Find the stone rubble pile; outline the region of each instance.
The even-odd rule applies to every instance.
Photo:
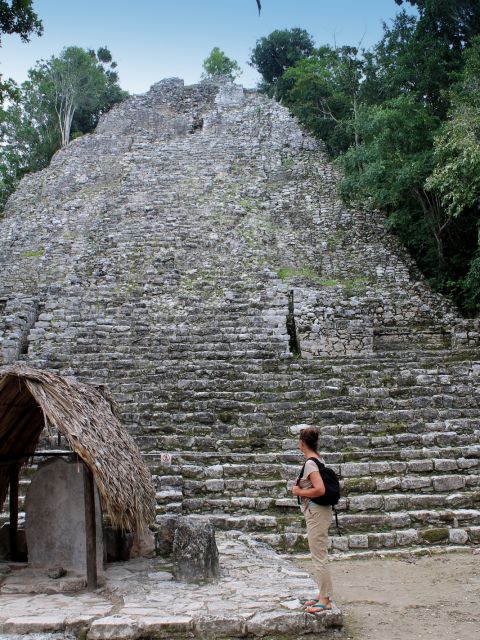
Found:
[[[303,423],[320,427],[326,460],[341,474],[340,533],[332,527],[332,548],[337,552],[480,543],[479,321],[464,321],[444,298],[431,292],[406,253],[386,231],[380,213],[346,208],[336,193],[338,178],[320,143],[305,135],[286,109],[275,102],[234,85],[202,84],[186,88],[177,78],[155,84],[147,95],[131,98],[104,116],[95,133],[77,139],[55,155],[49,168],[26,177],[10,199],[0,226],[0,364],[20,360],[109,387],[120,407],[123,422],[136,439],[154,475],[157,488],[158,524],[176,514],[208,516],[216,527],[247,531],[280,549],[305,549],[305,532],[288,488],[300,465],[294,426]]]

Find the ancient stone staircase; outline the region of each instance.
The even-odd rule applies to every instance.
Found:
[[[159,522],[171,514],[207,514],[221,528],[246,530],[280,549],[303,549],[305,542],[301,519],[288,488],[302,460],[295,446],[300,423],[320,427],[322,452],[342,477],[343,496],[339,509],[340,534],[332,527],[332,548],[340,552],[480,543],[480,454],[478,325],[461,319],[447,301],[431,292],[403,251],[385,231],[379,214],[348,210],[335,195],[336,175],[317,142],[304,136],[285,108],[234,86],[185,86],[177,80],[156,84],[148,94],[127,101],[105,116],[94,135],[79,139],[57,154],[47,170],[27,177],[11,199],[1,225],[0,362],[19,360],[109,386],[156,479]],[[165,451],[172,455],[172,465],[161,464]]]
[[[262,402],[257,405],[256,424],[252,425],[249,414],[226,438],[218,434],[214,447],[193,431],[183,437],[181,450],[175,453],[173,466],[167,469],[153,453],[148,457],[158,481],[159,512],[211,512],[218,526],[255,531],[260,538],[280,548],[302,548],[304,537],[295,501],[290,498],[286,487],[298,471],[299,460],[291,427],[296,418],[321,426],[322,446],[326,459],[342,476],[344,496],[339,506],[340,535],[333,535],[332,544],[336,550],[357,550],[426,545],[476,543],[480,534],[480,477],[478,473],[479,446],[471,443],[478,442],[477,401],[471,390],[476,387],[474,368],[465,363],[459,365],[445,353],[442,366],[438,367],[438,356],[424,355],[422,366],[417,352],[400,364],[387,356],[378,359],[374,368],[371,362],[328,365],[319,362],[304,369],[296,364],[269,369],[270,385],[261,385]],[[179,438],[169,435],[155,438],[168,451]],[[250,374],[247,388],[256,389],[255,374]],[[244,389],[240,375],[235,384],[237,390]],[[245,402],[242,409],[250,412],[252,406]]]

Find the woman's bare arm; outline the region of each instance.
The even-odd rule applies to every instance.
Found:
[[[293,495],[302,497],[311,498],[319,497],[324,495],[326,491],[324,483],[319,471],[314,471],[308,475],[313,487],[308,489],[301,489],[298,485],[294,485],[292,488]]]

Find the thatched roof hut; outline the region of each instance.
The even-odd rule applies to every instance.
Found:
[[[64,436],[73,452],[79,456],[91,471],[101,497],[102,507],[114,526],[140,533],[154,520],[155,506],[155,493],[150,474],[133,439],[119,422],[113,401],[104,388],[82,383],[73,379],[20,365],[14,365],[0,369],[0,462],[18,459],[23,465],[33,455],[44,427],[57,431]],[[0,508],[4,502],[8,491],[9,477],[8,465],[0,464]]]

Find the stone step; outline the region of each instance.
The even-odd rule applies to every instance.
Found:
[[[414,529],[400,529],[389,532],[370,532],[359,534],[340,535],[334,527],[330,530],[329,549],[330,553],[339,554],[353,554],[361,557],[367,551],[385,552],[391,550],[414,552],[416,548],[420,547],[423,554],[427,554],[434,548],[441,549],[451,545],[480,544],[480,527],[472,526],[464,528],[428,527],[420,530]],[[266,543],[280,551],[299,552],[308,550],[306,534],[289,532],[281,534],[255,533],[254,537],[260,541]]]
[[[432,487],[436,491],[450,491],[474,484],[476,478],[480,473],[480,462],[479,458],[431,458],[373,462],[327,463],[342,480],[345,494],[364,492],[369,489],[373,491],[404,490],[418,490]],[[152,461],[147,460],[154,477],[183,477],[187,487],[189,480],[196,483],[233,481],[237,483],[248,481],[250,485],[263,480],[270,480],[287,482],[295,479],[298,474],[302,461],[297,464],[279,463],[273,461],[246,463],[242,464],[225,462],[206,466],[201,459],[188,462],[173,453],[172,458],[174,463],[168,470]],[[205,485],[197,485],[199,489],[214,490]],[[470,478],[464,483],[461,478]],[[231,489],[236,485],[232,484]]]
[[[144,418],[138,417],[142,435],[138,434],[138,440],[144,451],[158,448],[169,451],[188,449],[196,451],[242,452],[255,451],[261,452],[267,449],[269,441],[276,440],[286,451],[297,448],[297,438],[286,438],[283,427],[278,428],[268,418],[261,414],[246,414],[245,419],[236,426],[232,416],[232,406],[226,405],[215,413],[206,411],[197,413],[195,423],[188,414],[179,413],[177,426],[174,417],[162,427],[163,414],[153,410]],[[421,434],[405,432],[397,433],[393,436],[386,435],[358,436],[344,436],[336,438],[332,436],[323,436],[320,442],[321,450],[326,454],[341,451],[347,460],[364,459],[367,448],[371,457],[377,459],[397,457],[404,455],[403,451],[417,450],[433,448],[467,448],[478,443],[478,429],[464,433],[453,431],[440,431]],[[182,411],[182,407],[171,403],[168,408]]]
[[[384,409],[387,405],[399,408],[407,407],[418,408],[425,406],[436,406],[453,408],[478,404],[478,397],[471,386],[467,392],[464,385],[449,386],[448,388],[398,387],[393,391],[383,388],[372,388],[363,396],[350,394],[347,388],[326,383],[316,386],[304,385],[301,380],[288,386],[260,381],[255,383],[239,381],[228,377],[218,380],[199,374],[194,379],[181,376],[163,381],[161,387],[139,383],[142,393],[175,394],[180,398],[186,399],[194,391],[203,400],[209,400],[234,398],[241,392],[253,394],[260,402],[272,402],[286,400],[308,402],[311,407],[321,406],[333,400],[336,408],[361,409],[369,410],[378,406]],[[132,380],[110,384],[112,390],[122,391],[122,385],[131,385]],[[132,387],[128,386],[127,391],[133,391]]]
[[[417,403],[422,402],[422,398],[433,398],[433,402],[440,402],[439,396],[445,396],[445,402],[450,402],[452,397],[469,398],[473,400],[477,398],[475,386],[466,384],[465,380],[457,380],[450,385],[420,386],[402,385],[401,381],[396,387],[380,387],[373,385],[369,387],[363,387],[363,394],[353,393],[346,381],[337,378],[309,379],[302,377],[282,376],[263,373],[255,378],[246,374],[240,376],[232,369],[222,371],[220,367],[210,372],[200,367],[196,369],[192,365],[190,371],[175,370],[169,378],[166,373],[160,389],[139,374],[126,376],[112,377],[111,386],[113,390],[124,384],[142,384],[143,388],[166,392],[184,389],[191,391],[210,389],[212,396],[243,391],[269,395],[274,398],[282,394],[291,393],[303,394],[303,399],[308,400],[336,397],[342,397],[345,403],[358,406],[385,402],[389,399],[398,404],[407,403],[412,400]],[[108,368],[108,360],[97,360],[97,369]],[[87,363],[81,361],[82,370],[87,371],[86,367]],[[121,364],[117,353],[116,364]],[[92,361],[92,373],[96,370]]]
[[[267,374],[269,378],[275,380],[277,376],[282,376],[281,382],[295,380],[310,379],[311,384],[316,384],[318,379],[320,385],[324,385],[324,376],[336,378],[341,386],[345,385],[348,380],[353,380],[361,374],[352,372],[353,363],[346,372],[343,367],[327,367],[317,364],[314,368],[310,363],[301,365],[290,358],[283,360],[274,359],[266,360],[251,359],[241,363],[221,361],[213,363],[210,359],[198,359],[198,353],[195,361],[188,361],[169,358],[163,361],[160,370],[168,370],[176,377],[196,377],[200,371],[203,376],[215,379],[228,373],[231,379],[240,380],[265,381]],[[85,348],[85,353],[80,354],[84,368],[90,360],[93,368],[85,371],[87,375],[95,370],[95,363],[99,363],[100,368],[108,368],[108,362],[121,366],[130,362],[129,358],[120,351],[114,351],[110,349],[101,356]],[[122,380],[128,380],[134,377],[138,379],[140,374],[139,370],[124,367],[117,379]],[[399,375],[395,382],[400,385],[416,384],[416,380],[408,377]],[[72,354],[58,352],[52,362],[68,361]],[[467,369],[464,373],[454,373],[462,377],[459,382],[473,383],[470,375]],[[370,379],[377,379],[379,373],[376,367],[373,372],[368,373]],[[434,384],[440,383],[442,376],[447,375],[450,370],[446,369],[438,377]],[[145,348],[145,353],[149,354],[152,348]],[[154,367],[155,363],[150,360],[150,367]],[[424,373],[420,375],[431,375]]]
[[[160,450],[142,454],[151,471],[157,475],[182,475],[182,470],[192,466],[195,474],[200,473],[202,477],[218,477],[214,474],[220,473],[225,476],[237,477],[239,473],[247,473],[254,466],[259,470],[260,474],[269,475],[273,466],[277,471],[282,470],[280,477],[289,478],[293,472],[303,464],[303,457],[296,449],[274,450],[266,452],[210,451],[177,450],[173,449],[169,451],[172,458],[172,465],[162,465]],[[475,443],[467,447],[433,447],[429,449],[403,449],[400,456],[398,451],[385,451],[385,461],[370,461],[371,452],[367,450],[358,452],[358,460],[367,462],[351,462],[350,453],[332,452],[325,454],[325,461],[344,477],[362,477],[370,475],[380,475],[407,471],[412,473],[430,471],[433,463],[433,470],[438,472],[454,470],[450,465],[457,464],[459,469],[477,469],[480,464],[480,444]],[[396,457],[391,459],[392,453]]]
[[[408,516],[395,520],[396,527],[390,528],[392,523],[388,523],[389,531],[378,531],[378,521],[370,521],[374,528],[369,530],[366,519],[361,530],[354,532],[346,531],[339,516],[339,533],[333,521],[330,531],[330,550],[338,552],[356,550],[408,547],[419,544],[478,544],[480,540],[480,526],[473,522],[479,522],[479,512],[471,513],[459,512],[460,520],[441,512],[437,514],[430,512],[418,512],[422,518],[421,526],[417,528],[405,524],[408,520]],[[252,515],[231,515],[217,513],[207,516],[217,529],[224,530],[236,530],[252,532],[257,540],[266,542],[275,548],[291,551],[308,550],[303,518],[298,512],[291,524],[279,523],[274,516]],[[159,514],[156,522],[161,522],[165,515]],[[197,517],[206,517],[200,513]]]
[[[346,497],[346,506],[363,504],[363,496],[367,497],[365,505],[374,504],[368,492],[378,492],[375,509],[383,510],[386,501],[385,494],[392,491],[411,492],[417,495],[430,494],[458,493],[464,490],[472,491],[476,499],[480,499],[480,474],[477,468],[477,473],[432,475],[419,475],[399,474],[395,476],[382,476],[378,478],[356,478],[344,479],[341,483],[343,493]],[[183,493],[186,498],[208,497],[209,500],[228,500],[227,496],[254,497],[269,496],[282,499],[290,496],[289,486],[296,476],[290,476],[288,480],[267,476],[257,475],[253,467],[250,477],[242,479],[208,478],[204,480],[185,478],[183,485]],[[355,494],[361,494],[358,500]]]

